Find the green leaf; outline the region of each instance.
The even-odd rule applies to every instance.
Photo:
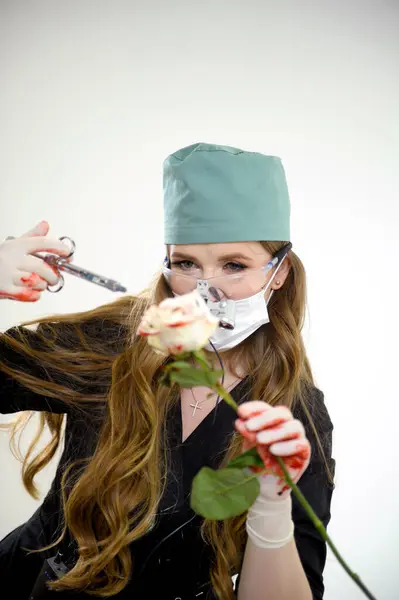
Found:
[[[193,355],[198,364],[200,364],[204,369],[209,370],[211,369],[211,365],[209,364],[205,354],[203,350],[193,351]]]
[[[234,459],[229,462],[226,468],[243,468],[251,466],[257,466],[264,467],[264,463],[258,453],[256,448],[254,447],[243,453]]]
[[[179,354],[174,355],[177,361],[183,361],[191,359],[193,354],[190,350],[190,352],[186,352]]]
[[[208,380],[208,384],[212,386],[218,383],[221,378],[223,374],[223,370],[209,370],[211,371],[206,371],[205,374]]]
[[[242,514],[252,505],[259,493],[260,487],[259,482],[256,476],[248,476],[243,470],[230,468],[214,470],[208,467],[203,467],[193,479],[191,494],[191,508],[198,514],[206,518],[217,520],[221,520]]]
[[[193,368],[192,364],[188,362],[184,361],[174,361],[165,366],[165,370],[169,371],[176,370],[191,368]]]
[[[221,376],[219,371],[205,371],[191,366],[188,368],[184,367],[177,371],[169,371],[170,380],[177,383],[183,388],[197,386],[213,387],[220,377]]]
[[[200,350],[194,351],[193,350],[193,354],[198,360],[206,362],[208,365],[207,359],[205,353],[201,348]]]

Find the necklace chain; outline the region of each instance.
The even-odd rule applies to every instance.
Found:
[[[192,416],[195,416],[196,411],[198,410],[202,410],[202,406],[199,405],[212,398],[213,394],[208,398],[202,400],[198,400],[195,396],[194,392],[192,388],[190,388],[191,393],[193,397],[195,404],[190,404],[190,407],[194,408],[193,409]],[[229,385],[226,389],[226,391],[230,391],[234,385],[234,384],[238,382],[242,379],[241,378],[237,378],[237,379],[233,381],[233,383]]]

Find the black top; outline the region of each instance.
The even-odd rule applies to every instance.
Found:
[[[202,518],[193,513],[189,505],[189,497],[193,476],[205,465],[215,468],[220,464],[227,441],[234,428],[235,413],[225,402],[221,402],[201,423],[183,443],[180,405],[176,405],[169,415],[168,430],[172,468],[164,496],[159,507],[157,525],[147,534],[131,546],[134,563],[134,569],[131,580],[122,592],[112,597],[118,600],[160,597],[164,600],[200,598],[210,597],[209,572],[212,553],[202,540],[199,529]],[[24,410],[47,411],[67,414],[65,445],[52,486],[42,504],[30,519],[7,535],[0,543],[0,582],[12,586],[15,599],[27,599],[45,558],[53,555],[55,551],[29,555],[21,548],[37,548],[54,541],[60,532],[60,476],[65,463],[91,455],[99,432],[100,421],[83,418],[82,413],[66,407],[59,401],[32,393],[0,371],[0,413],[7,414]],[[293,519],[295,526],[295,539],[299,554],[315,600],[322,600],[324,590],[322,574],[326,558],[326,545],[293,496]],[[330,520],[331,486],[328,482],[323,461],[317,448],[313,433],[298,405],[293,414],[302,421],[313,450],[310,464],[299,482],[299,487],[325,526]],[[311,409],[332,473],[336,463],[331,456],[332,425],[321,391],[313,388]],[[25,367],[27,371],[35,370],[31,363],[21,363],[21,356],[16,356],[3,346],[0,339],[1,358],[12,364]],[[231,391],[236,402],[249,401],[249,381],[245,379]],[[83,593],[49,592],[48,597],[88,600],[89,596]]]

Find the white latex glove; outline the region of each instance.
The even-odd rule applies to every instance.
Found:
[[[297,483],[309,464],[311,453],[310,443],[306,437],[304,428],[301,422],[293,417],[292,413],[287,407],[279,406],[273,407],[263,401],[249,401],[240,405],[238,409],[238,418],[235,424],[237,429],[245,439],[243,445],[244,451],[256,446],[266,468],[270,470],[269,474],[259,475],[260,493],[248,512],[246,526],[248,535],[256,546],[267,548],[276,548],[284,546],[293,538],[294,528],[291,515],[292,509],[291,489],[285,482],[281,469],[273,455],[278,456],[282,458],[292,480]]]
[[[19,237],[0,243],[0,298],[7,298],[24,302],[35,302],[40,299],[42,291],[46,289],[48,284],[55,285],[58,281],[58,274],[41,258],[30,255],[37,252],[50,252],[66,258],[70,252],[70,248],[58,239],[47,237],[49,226],[47,222],[43,221],[33,229]]]

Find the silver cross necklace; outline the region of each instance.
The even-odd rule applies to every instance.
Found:
[[[192,388],[190,388],[195,404],[190,404],[190,407],[194,408],[193,409],[192,416],[195,416],[196,411],[198,410],[202,410],[202,408],[201,404],[207,400],[209,400],[215,395],[213,394],[208,398],[201,400],[196,399],[194,392]],[[235,379],[232,384],[225,389],[228,391],[230,391],[234,385],[236,383],[242,380],[240,378]]]

